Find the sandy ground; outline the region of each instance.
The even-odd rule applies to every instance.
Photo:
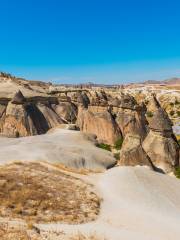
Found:
[[[86,168],[99,171],[103,170],[112,165],[116,162],[111,152],[106,151],[96,147],[94,141],[89,138],[84,134],[78,131],[67,130],[63,129],[56,129],[48,134],[28,137],[18,138],[8,138],[0,137],[0,164],[7,163],[14,161],[44,161],[57,164],[60,163],[73,168]]]
[[[116,167],[102,174],[94,175],[90,176],[88,180],[95,184],[96,188],[103,200],[101,212],[97,221],[79,225],[54,224],[42,225],[44,224],[38,226],[45,235],[48,233],[50,239],[56,240],[57,239],[61,239],[52,234],[62,231],[69,235],[74,235],[79,232],[86,235],[95,234],[105,239],[118,240],[122,239],[127,240],[179,240],[180,232],[180,181],[172,177],[154,172],[144,167]]]

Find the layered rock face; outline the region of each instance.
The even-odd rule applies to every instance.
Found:
[[[179,146],[173,133],[172,128],[172,124],[166,112],[162,109],[155,96],[153,96],[152,101],[154,106],[154,110],[153,115],[149,120],[149,126],[150,130],[148,134],[143,143],[143,147],[146,152],[150,158],[152,162],[156,167],[161,169],[165,172],[170,172],[174,169],[173,168],[179,165]]]

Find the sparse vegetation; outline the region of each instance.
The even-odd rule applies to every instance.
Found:
[[[180,111],[177,111],[177,116],[180,117]]]
[[[172,109],[169,114],[170,114],[172,117],[175,113]]]
[[[24,219],[28,223],[31,225],[37,222],[56,222],[58,221],[71,224],[74,223],[82,223],[96,219],[99,212],[100,201],[96,194],[91,190],[91,186],[81,180],[59,170],[49,168],[41,164],[33,163],[26,164],[20,163],[22,164],[12,164],[0,167],[0,217],[8,217]]]
[[[118,138],[120,139],[117,139],[114,145],[114,147],[116,150],[120,150],[122,146],[123,142],[123,138]]]
[[[120,154],[118,153],[114,153],[114,158],[117,160],[119,160],[120,156]]]
[[[180,103],[178,100],[175,100],[175,105],[179,105]]]
[[[15,77],[8,73],[4,72],[0,72],[0,76],[6,78],[15,78]]]
[[[174,104],[173,102],[170,102],[170,105],[171,107],[175,105]]]
[[[174,171],[175,176],[180,179],[180,167],[176,167]]]
[[[26,227],[27,226],[20,226],[19,224],[13,225],[12,225],[7,222],[5,223],[1,222],[0,225],[0,239],[3,240],[42,240],[42,239],[38,233],[32,229],[30,233]]]
[[[96,146],[102,149],[109,151],[111,151],[111,146],[107,144],[103,143],[98,143]]]
[[[147,105],[149,104],[149,100],[145,100],[144,102],[146,106]]]
[[[148,116],[146,117],[150,117],[148,118],[153,117],[153,113],[151,111],[147,111],[146,115]]]

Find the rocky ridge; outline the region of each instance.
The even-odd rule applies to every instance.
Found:
[[[90,134],[95,134],[98,142],[113,146],[117,141],[122,140],[123,142],[118,161],[118,165],[146,165],[164,172],[171,172],[175,167],[179,165],[179,146],[175,136],[172,130],[172,124],[167,114],[160,104],[155,95],[150,99],[153,116],[146,118],[147,110],[145,104],[139,104],[134,97],[121,91],[118,96],[114,96],[108,92],[103,90],[83,89],[58,89],[52,91],[52,85],[43,84],[37,82],[33,84],[27,81],[24,88],[24,80],[15,81],[11,78],[5,79],[0,78],[0,82],[7,83],[15,90],[19,88],[11,97],[4,97],[3,87],[0,92],[0,129],[1,135],[12,137],[19,137],[28,136],[46,133],[49,129],[60,126],[63,124],[75,124],[80,131]],[[38,92],[33,90],[37,86]],[[27,83],[29,87],[27,92]]]

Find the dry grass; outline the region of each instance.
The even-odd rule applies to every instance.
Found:
[[[76,223],[83,223],[88,221],[95,220],[99,212],[100,201],[96,194],[92,191],[91,186],[79,179],[59,170],[54,170],[37,163],[17,163],[1,167],[0,170],[0,216],[3,217],[19,218],[31,223],[40,222],[57,222],[57,221],[71,224]]]
[[[17,225],[12,226],[7,223],[0,223],[0,239],[3,240],[40,240],[42,239],[39,234],[34,231],[30,231],[25,228],[26,227],[21,227]]]
[[[98,236],[96,233],[88,235],[85,235],[81,233],[77,233],[79,234],[73,236],[68,239],[71,240],[108,240],[103,237]]]
[[[48,232],[44,233],[36,230],[36,228],[29,230],[27,225],[23,224],[13,223],[11,221],[7,222],[0,222],[0,239],[3,240],[49,240],[55,240],[53,239],[60,240],[108,240],[102,236],[99,235],[95,232],[90,234],[86,234],[79,232],[76,234],[72,235],[68,234],[63,231]]]

